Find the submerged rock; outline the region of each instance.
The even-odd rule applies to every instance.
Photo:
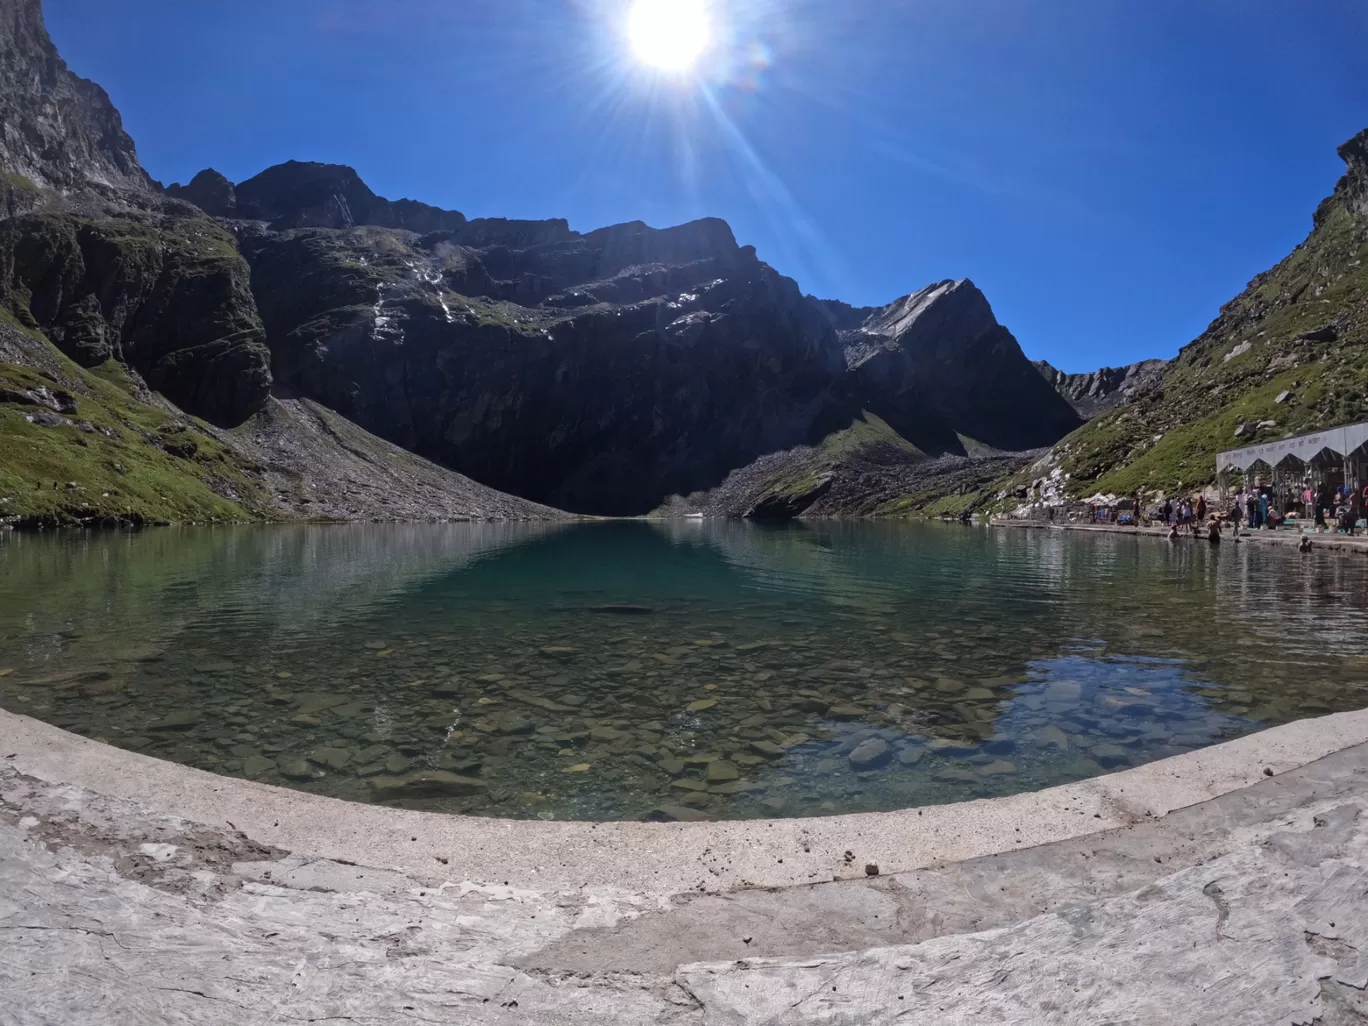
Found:
[[[187,731],[198,725],[202,719],[201,715],[197,712],[187,710],[174,713],[148,724],[147,730],[160,732],[171,731]]]
[[[336,771],[344,768],[351,762],[352,753],[346,749],[331,747],[318,749],[307,756],[309,761]]]
[[[739,770],[733,763],[718,760],[708,764],[706,772],[707,782],[712,783],[724,783],[737,780],[741,777]]]
[[[280,774],[287,779],[297,781],[304,781],[312,779],[317,775],[314,770],[305,759],[292,759],[280,765]]]
[[[276,761],[260,755],[246,758],[243,764],[243,772],[246,777],[253,778],[264,776],[276,770]]]
[[[382,776],[371,780],[372,796],[375,800],[382,801],[406,798],[437,797],[462,797],[482,794],[488,791],[489,786],[485,781],[441,770],[426,770],[400,776]]]
[[[887,763],[890,759],[892,754],[889,745],[881,739],[871,738],[862,742],[849,754],[848,759],[852,768],[859,770],[874,769]]]

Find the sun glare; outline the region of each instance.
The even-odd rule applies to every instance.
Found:
[[[689,70],[709,47],[711,27],[707,0],[634,0],[629,16],[627,32],[636,60],[659,70],[678,73]]]

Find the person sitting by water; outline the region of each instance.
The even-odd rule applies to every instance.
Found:
[[[1175,523],[1170,526],[1170,530],[1168,535],[1168,539],[1171,543],[1180,539],[1179,529],[1178,525]]]
[[[1352,505],[1346,503],[1339,508],[1338,515],[1338,519],[1340,530],[1351,536],[1355,536],[1357,532],[1357,515]]]

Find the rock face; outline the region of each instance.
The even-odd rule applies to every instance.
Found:
[[[983,293],[967,280],[938,282],[878,310],[857,310],[829,302],[823,305],[840,334],[853,392],[863,407],[881,417],[906,438],[927,452],[964,452],[962,438],[969,438],[1001,450],[1022,450],[1047,445],[1080,424],[1078,414],[1040,378],[1009,331],[998,323]]]
[[[1337,152],[1346,165],[1346,173],[1336,186],[1335,198],[1352,212],[1359,215],[1368,215],[1368,129],[1365,129],[1340,146]],[[1318,228],[1329,214],[1323,210],[1317,212],[1315,224]]]
[[[559,222],[473,221],[457,230],[417,235],[377,228],[272,230],[255,225],[239,229],[280,379],[299,392],[339,411],[367,429],[500,489],[563,508],[592,513],[643,513],[668,494],[706,487],[757,455],[804,441],[826,409],[838,403],[844,361],[833,329],[795,286],[736,243],[724,221],[709,220],[658,231],[636,222],[580,235]]]
[[[56,51],[43,22],[40,0],[1,0],[0,5],[0,170],[0,185],[8,192],[34,192],[39,187],[59,190],[92,189],[105,193],[127,190],[150,194],[156,186],[138,164],[134,144],[123,128],[121,117],[102,88],[71,73]]]
[[[173,184],[166,189],[166,194],[170,197],[193,204],[209,215],[218,218],[235,218],[237,214],[237,198],[235,186],[222,174],[210,168],[198,173],[188,185]]]
[[[227,232],[191,208],[184,211],[87,215],[39,212],[0,222],[0,298],[20,323],[42,331],[63,352],[88,368],[113,357],[137,371],[150,386],[187,411],[222,425],[236,425],[262,408],[270,389],[269,357],[251,291],[248,269]]]
[[[72,74],[58,55],[44,26],[39,0],[0,0],[0,217],[0,306],[23,328],[40,331],[70,357],[87,367],[114,357],[142,375],[151,386],[188,411],[220,424],[238,423],[262,407],[270,386],[269,359],[251,291],[249,273],[231,237],[194,207],[164,202],[157,186],[139,165],[133,143],[103,88]]]
[[[1044,361],[1037,361],[1033,364],[1049,384],[1066,399],[1084,419],[1091,419],[1132,400],[1141,392],[1158,386],[1168,362],[1163,360],[1148,360],[1117,368],[1105,368],[1089,373],[1066,374]]]

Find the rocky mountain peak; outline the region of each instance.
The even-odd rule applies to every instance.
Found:
[[[990,305],[981,291],[968,278],[956,281],[948,280],[931,285],[898,300],[873,314],[861,328],[865,334],[896,341],[903,348],[935,346],[952,336],[978,338],[998,325]]]
[[[1034,365],[1049,384],[1058,392],[1086,419],[1091,419],[1130,401],[1141,393],[1158,386],[1169,362],[1155,359],[1120,367],[1107,367],[1091,372],[1070,374],[1057,369],[1046,361],[1035,361]]]
[[[213,217],[237,218],[237,199],[235,187],[225,176],[213,169],[205,169],[196,174],[189,184],[184,186],[177,183],[167,187],[166,192],[169,197],[190,202]]]
[[[0,167],[36,186],[65,192],[86,190],[109,194],[130,191],[145,194],[155,192],[155,186],[138,162],[135,147],[107,93],[98,85],[72,73],[57,52],[43,21],[40,0],[0,0]]]
[[[998,322],[986,297],[969,279],[939,281],[870,313],[858,328],[841,331],[847,364],[871,410],[927,451],[955,451],[964,436],[1001,449],[1020,450],[1049,444],[1081,423],[1079,416],[1032,366],[1011,333]]]
[[[467,224],[463,214],[410,200],[391,201],[376,195],[352,167],[326,163],[291,161],[271,167],[235,187],[236,214],[216,214],[269,222],[276,231],[303,228],[348,228],[363,225],[409,230],[420,233],[456,230]],[[200,180],[202,187],[197,193],[212,203],[227,196],[217,178],[205,178],[216,172],[202,172],[189,186],[179,189],[178,198],[191,198],[186,193]]]
[[[600,252],[600,273],[611,274],[629,267],[654,264],[678,265],[719,258],[731,261],[741,256],[734,234],[726,221],[718,218],[705,218],[662,229],[654,229],[639,220],[603,228],[587,233],[583,238],[586,245]]]
[[[1368,214],[1368,129],[1365,129],[1340,146],[1337,151],[1347,168],[1347,173],[1337,186],[1336,194],[1342,196],[1352,211],[1361,214]]]

